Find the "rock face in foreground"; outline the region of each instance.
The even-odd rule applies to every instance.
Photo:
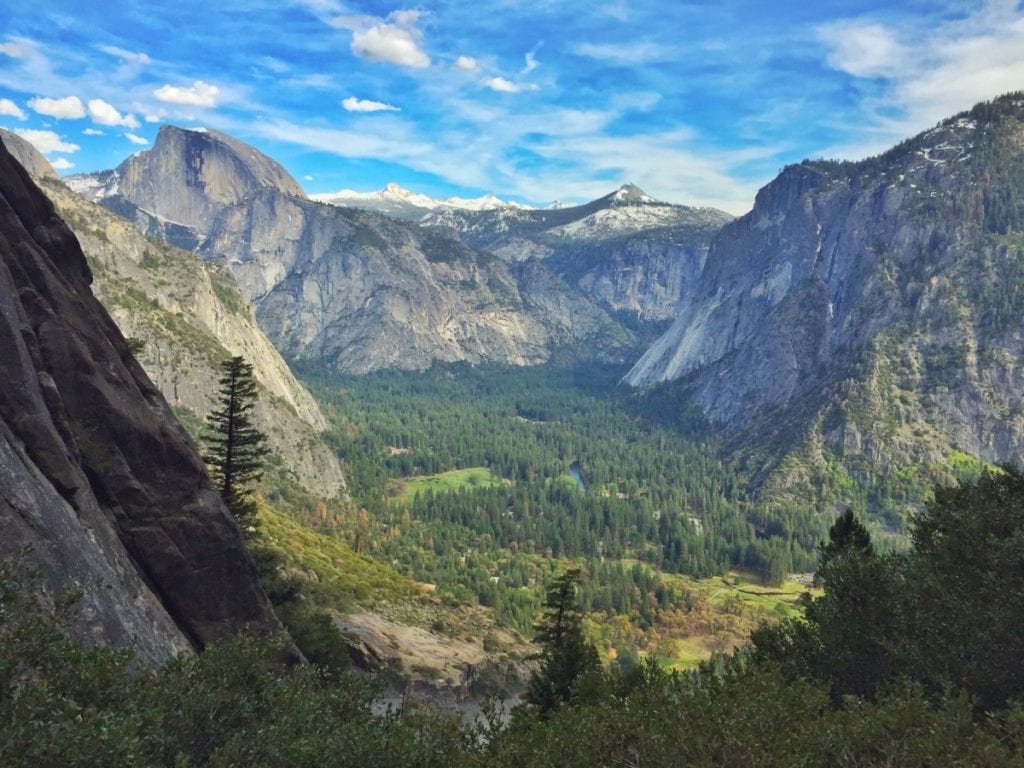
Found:
[[[160,660],[187,649],[225,640],[247,624],[266,632],[280,627],[257,579],[234,522],[212,488],[202,464],[165,401],[132,356],[121,333],[90,291],[91,274],[76,239],[22,167],[0,146],[0,381],[0,556],[21,558],[19,568],[42,570],[44,593],[51,599],[68,589],[82,592],[75,631],[95,642],[133,648],[143,660]]]
[[[195,425],[213,408],[220,375],[220,361],[239,354],[252,364],[261,392],[254,414],[258,428],[267,435],[272,453],[282,461],[270,471],[290,473],[309,492],[329,499],[345,492],[345,480],[338,460],[320,437],[327,423],[309,392],[301,385],[259,327],[252,312],[229,272],[194,255],[145,237],[126,220],[72,192],[52,174],[36,175],[31,169],[41,170],[50,166],[41,153],[16,136],[0,128],[0,140],[9,147],[24,145],[16,158],[33,176],[79,239],[94,278],[92,289],[125,335],[143,343],[135,356],[171,405],[189,412]]]
[[[892,460],[932,462],[956,449],[994,461],[1020,461],[1024,452],[1024,223],[1024,95],[1017,92],[957,116],[875,158],[857,163],[807,162],[789,167],[759,193],[752,212],[724,228],[713,242],[696,297],[625,378],[638,387],[681,379],[712,420],[737,430],[759,424],[777,438],[819,435],[821,446],[860,468],[892,466]]]

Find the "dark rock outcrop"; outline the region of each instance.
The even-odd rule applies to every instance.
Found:
[[[165,401],[132,356],[122,335],[90,290],[91,274],[77,241],[24,169],[0,146],[0,382],[0,556],[20,558],[20,567],[40,569],[45,594],[51,598],[68,589],[82,592],[75,630],[96,642],[133,648],[143,659],[155,660],[226,639],[247,625],[266,632],[280,628],[233,521],[213,489],[200,460]]]

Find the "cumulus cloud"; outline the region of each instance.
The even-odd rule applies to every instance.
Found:
[[[14,117],[20,120],[27,120],[27,115],[16,103],[9,99],[5,98],[0,98],[0,115]]]
[[[351,112],[367,112],[390,111],[400,111],[400,107],[377,101],[361,99],[354,97],[347,97],[341,103],[344,109]]]
[[[56,170],[68,170],[74,167],[74,164],[69,161],[66,158],[62,157],[51,162],[52,167]]]
[[[97,136],[104,135],[104,131],[92,128],[87,128],[83,130],[83,134],[90,136]]]
[[[128,114],[123,115],[115,108],[110,104],[100,99],[93,99],[88,102],[88,108],[91,119],[98,124],[108,126],[121,126],[134,129],[139,127],[139,123],[137,119],[134,115]]]
[[[484,83],[485,86],[496,92],[507,93],[517,93],[525,91],[534,91],[539,90],[539,86],[532,84],[526,85],[513,82],[501,76],[488,79]]]
[[[190,87],[180,87],[167,84],[154,91],[153,95],[160,101],[182,105],[204,107],[212,107],[216,106],[220,88],[197,79]]]
[[[351,48],[356,55],[369,60],[413,68],[424,68],[430,65],[430,59],[422,47],[422,33],[416,25],[421,12],[412,10],[392,12],[386,19],[371,17],[337,17],[330,23],[343,28],[350,29],[353,33]]]
[[[79,145],[63,141],[56,132],[47,130],[34,130],[27,129],[14,131],[20,136],[25,139],[41,152],[45,154],[54,152],[61,153],[74,153],[80,149]]]
[[[123,135],[132,143],[138,145],[148,145],[149,141],[145,138],[129,132],[125,132]]]
[[[455,68],[460,70],[469,72],[474,71],[478,68],[478,64],[475,58],[469,56],[461,55],[456,59],[454,64]]]
[[[116,46],[106,45],[101,45],[98,49],[127,63],[139,65],[147,65],[152,63],[152,59],[146,54],[142,52],[134,52]]]
[[[84,117],[86,113],[83,103],[76,95],[58,99],[39,97],[29,100],[28,106],[39,114],[59,119],[78,119]]]

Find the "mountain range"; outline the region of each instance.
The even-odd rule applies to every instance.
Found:
[[[437,201],[393,187],[381,193],[332,197],[341,207],[309,201],[281,165],[222,133],[163,127],[152,150],[133,156],[112,171],[68,180],[72,187],[131,219],[145,231],[179,243],[232,271],[264,331],[288,359],[314,361],[351,373],[459,361],[530,365],[552,360],[638,360],[623,381],[640,388],[676,383],[740,449],[755,484],[798,484],[829,467],[860,482],[875,482],[896,464],[944,465],[961,452],[993,461],[1019,460],[1022,448],[1019,311],[1021,239],[1021,96],[1012,94],[948,120],[878,157],[860,163],[808,161],[788,167],[758,194],[753,210],[737,220],[719,211],[664,204],[631,184],[583,206],[531,209],[488,201]],[[401,218],[389,218],[372,209],[391,199],[405,202]],[[811,463],[788,470],[785,462],[796,452]]]
[[[647,270],[646,253],[632,253],[603,269],[577,272],[568,260],[549,260],[551,251],[520,253],[481,248],[472,231],[432,217],[424,226],[370,212],[309,201],[288,173],[271,159],[217,131],[190,131],[164,126],[152,149],[133,156],[112,171],[68,179],[72,188],[133,221],[142,231],[198,252],[203,258],[226,264],[251,302],[263,329],[287,359],[315,361],[345,372],[362,373],[382,368],[423,369],[438,361],[530,365],[556,358],[626,361],[636,351],[635,316],[647,321],[641,293],[664,294],[673,308],[683,288],[683,277],[654,258]],[[645,197],[622,193],[580,208],[535,212],[507,207],[486,211],[443,210],[497,218],[491,230],[504,230],[503,217],[522,213],[529,236],[542,241],[550,228],[599,219],[603,210],[613,211],[609,219],[627,221],[631,235],[647,229],[664,238],[667,213],[675,225],[682,207],[650,204]],[[621,235],[614,223],[589,240],[572,237],[574,259],[587,258],[577,248]],[[693,263],[700,263],[711,227],[706,225],[690,249]],[[636,218],[620,215],[636,207]],[[635,318],[615,316],[622,309]]]

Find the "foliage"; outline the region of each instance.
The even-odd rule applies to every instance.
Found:
[[[573,689],[582,676],[597,670],[599,663],[596,649],[584,636],[581,616],[576,606],[576,585],[581,575],[580,569],[570,569],[555,579],[549,587],[544,610],[538,621],[535,641],[541,648],[537,658],[541,664],[529,681],[526,701],[545,714],[573,701]]]
[[[243,531],[249,533],[254,532],[257,522],[257,507],[250,495],[251,487],[262,475],[263,461],[268,451],[265,446],[266,438],[253,424],[252,411],[258,393],[252,366],[238,355],[222,362],[217,405],[207,418],[208,429],[205,438],[207,449],[204,459],[209,467],[211,476],[222,498]]]
[[[780,666],[791,679],[814,679],[828,686],[836,704],[851,696],[872,699],[901,680],[911,680],[936,701],[950,691],[965,691],[981,710],[999,709],[1024,696],[1024,533],[1024,476],[1009,466],[998,472],[986,472],[976,483],[935,490],[935,498],[915,523],[912,551],[878,556],[859,546],[835,553],[820,569],[826,593],[806,606],[806,621],[792,621],[758,630],[753,637],[756,660]]]

